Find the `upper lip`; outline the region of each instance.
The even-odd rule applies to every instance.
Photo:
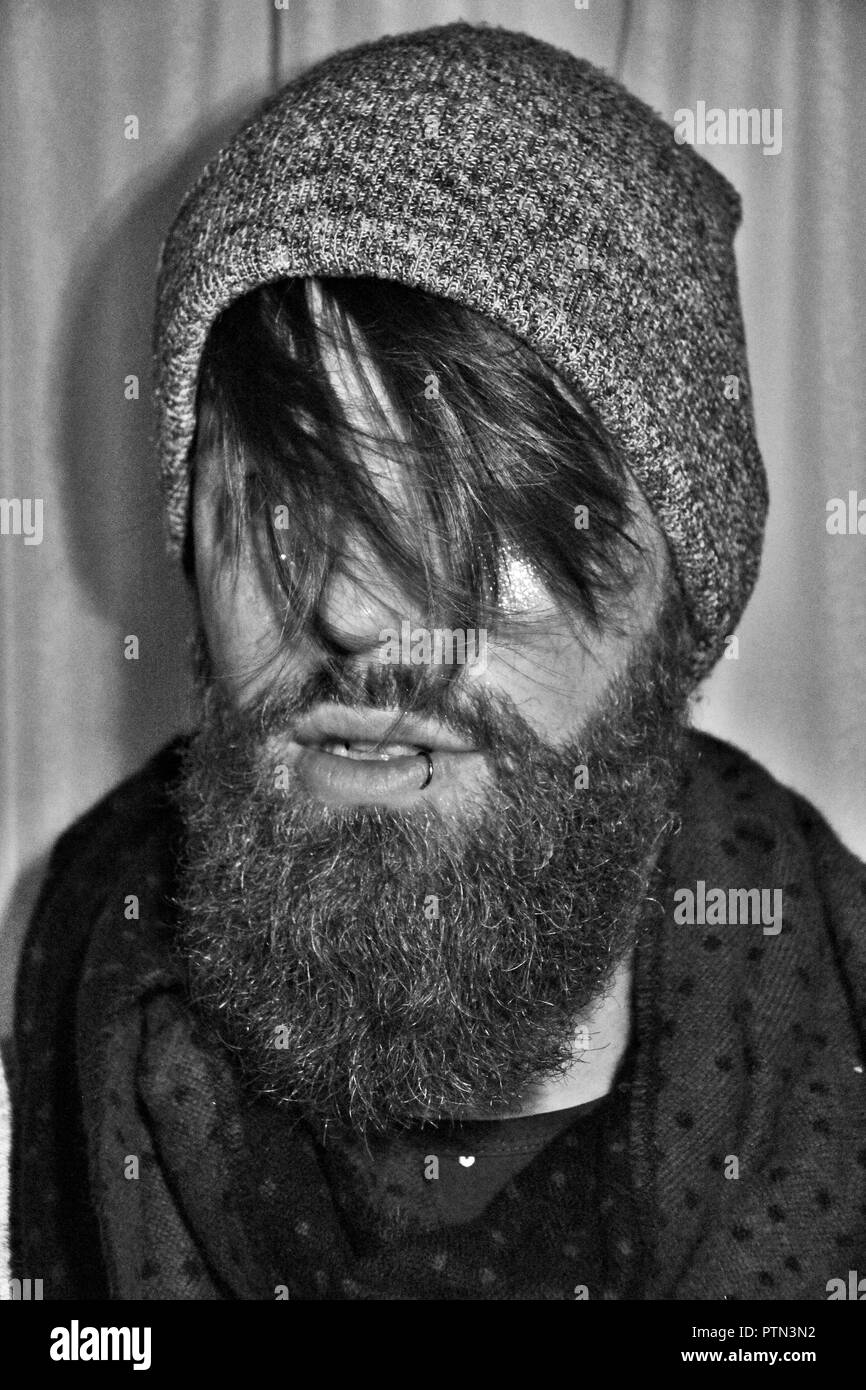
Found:
[[[334,705],[319,707],[301,721],[294,732],[294,740],[301,745],[316,745],[333,740],[361,742],[408,744],[424,749],[457,752],[474,751],[474,746],[460,740],[439,723],[415,719],[397,710],[371,710],[361,711]]]

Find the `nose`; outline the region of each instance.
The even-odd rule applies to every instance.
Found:
[[[387,638],[386,629],[399,629],[402,620],[419,621],[419,615],[371,547],[352,528],[345,536],[326,578],[314,616],[315,635],[323,645],[341,652],[374,657]]]

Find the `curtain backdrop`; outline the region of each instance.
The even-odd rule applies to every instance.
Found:
[[[525,30],[603,65],[672,122],[676,109],[706,106],[782,109],[782,151],[766,157],[759,146],[706,146],[703,151],[740,189],[746,210],[738,251],[759,436],[770,478],[771,512],[762,576],[739,633],[739,656],[722,662],[705,686],[697,721],[737,743],[814,801],[853,849],[866,858],[866,536],[827,534],[827,500],[866,495],[862,386],[866,377],[863,166],[866,123],[866,6],[857,0],[589,0],[586,8],[567,0],[284,0],[100,0],[9,0],[0,19],[0,231],[2,235],[0,496],[43,501],[43,542],[2,534],[2,826],[0,1035],[8,1031],[16,949],[54,837],[75,817],[187,721],[185,640],[189,617],[183,585],[164,560],[148,401],[150,312],[157,251],[182,190],[248,110],[277,83],[338,48],[387,33],[463,18]],[[138,660],[125,659],[129,636],[138,637]]]

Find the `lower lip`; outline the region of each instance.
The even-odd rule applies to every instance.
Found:
[[[325,803],[338,804],[362,804],[394,799],[409,799],[427,794],[423,785],[430,770],[424,754],[400,756],[385,760],[376,758],[364,759],[346,757],[306,745],[300,747],[294,766],[299,781],[308,793]],[[438,773],[440,780],[453,770],[456,761],[463,762],[475,755],[467,753],[436,753],[431,753],[434,766],[434,779]]]

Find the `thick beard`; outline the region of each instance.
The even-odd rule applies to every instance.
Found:
[[[410,811],[371,806],[325,807],[275,786],[272,735],[331,689],[330,697],[384,707],[393,701],[394,667],[369,671],[362,689],[320,684],[305,695],[272,693],[241,711],[233,709],[212,679],[205,684],[202,727],[190,743],[177,795],[188,836],[181,879],[178,947],[187,964],[192,1004],[237,1055],[252,1092],[294,1105],[318,1129],[337,1122],[360,1132],[385,1132],[417,1122],[515,1108],[528,1088],[572,1065],[576,1024],[600,1000],[635,941],[660,844],[674,826],[685,757],[688,693],[679,646],[679,615],[667,609],[652,638],[643,643],[624,676],[613,682],[580,741],[553,748],[541,741],[507,698],[456,691],[461,716],[427,689],[425,710],[441,712],[493,749],[489,795],[452,822],[429,808]],[[575,769],[588,768],[588,787],[575,787]]]

